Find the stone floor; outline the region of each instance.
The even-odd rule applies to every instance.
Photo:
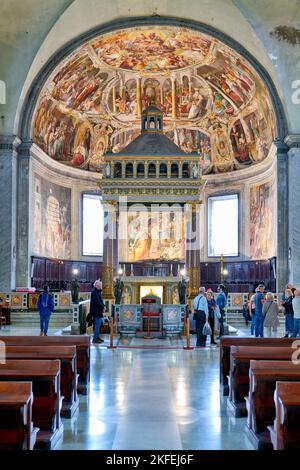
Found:
[[[245,434],[245,418],[234,418],[226,408],[227,397],[222,397],[219,392],[219,348],[208,344],[206,348],[187,351],[182,348],[183,342],[174,340],[146,340],[140,339],[131,341],[132,348],[126,348],[126,341],[118,342],[124,347],[108,350],[109,340],[107,336],[104,344],[91,346],[91,382],[89,395],[80,397],[80,408],[71,420],[63,419],[64,427],[64,437],[57,449],[129,450],[133,449],[158,450],[249,450],[253,449]],[[31,329],[6,327],[0,334],[39,334]],[[245,328],[237,332],[242,335],[249,335],[249,328]],[[191,335],[191,344],[195,344],[195,335]],[[50,330],[48,334],[59,334],[59,331]],[[158,349],[149,349],[149,343],[153,347]]]

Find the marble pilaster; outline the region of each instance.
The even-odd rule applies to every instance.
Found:
[[[16,286],[22,287],[30,285],[30,267],[29,244],[29,194],[30,190],[29,185],[29,173],[30,149],[32,145],[32,141],[23,142],[18,148],[18,162],[17,185],[17,222],[16,269]]]
[[[17,209],[16,204],[17,178],[17,153],[16,149],[21,142],[19,138],[13,135],[0,135],[0,218],[1,222],[0,237],[0,292],[9,291],[16,286],[16,213]]]
[[[278,140],[273,142],[277,150],[277,171],[276,169],[277,177],[277,273],[276,271],[277,280],[276,284],[277,288],[277,292],[282,291],[288,281],[288,221],[289,217],[287,209],[289,204],[288,183],[289,178],[288,171],[288,146],[282,141]]]
[[[289,146],[288,155],[288,204],[287,208],[288,216],[288,248],[286,254],[286,258],[288,261],[288,281],[298,286],[300,285],[300,216],[299,218],[300,210],[300,135],[290,135],[286,137],[285,142]]]

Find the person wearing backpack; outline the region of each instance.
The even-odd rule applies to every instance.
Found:
[[[206,291],[205,287],[200,287],[198,296],[194,298],[193,304],[194,314],[194,318],[196,322],[196,328],[197,338],[196,347],[206,347],[206,335],[203,335],[203,329],[206,322],[208,318],[208,304],[207,300],[205,296],[205,291]]]
[[[39,296],[37,303],[37,309],[39,310],[40,318],[40,336],[47,336],[48,328],[49,323],[52,312],[53,314],[54,308],[54,302],[52,294],[49,293],[49,286],[45,285],[43,289],[43,291]]]

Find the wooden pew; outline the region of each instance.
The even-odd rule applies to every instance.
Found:
[[[34,448],[53,449],[57,443],[62,438],[63,430],[63,425],[61,421],[60,415],[62,400],[60,393],[60,360],[10,360],[0,366],[0,381],[32,381],[33,399],[32,413],[34,425],[40,428]]]
[[[274,399],[276,412],[276,416],[274,422],[274,426],[268,426],[269,431],[274,450],[300,450],[300,382],[276,382],[276,389],[274,393]]]
[[[35,444],[37,433],[40,428],[33,427],[32,418],[32,405],[33,401],[32,382],[12,382],[0,382],[0,450],[32,450]]]
[[[230,346],[254,346],[285,347],[289,347],[296,338],[264,338],[242,337],[222,336],[220,342],[220,385],[224,396],[229,394],[229,388],[228,379],[230,368]]]
[[[76,345],[77,369],[77,373],[79,374],[77,391],[85,395],[88,393],[88,389],[90,376],[90,336],[70,335],[62,335],[60,336],[49,336],[45,337],[35,336],[0,336],[0,340],[4,341],[6,345],[24,345],[41,346],[45,345],[54,346],[69,346]]]
[[[61,377],[60,381],[61,385],[61,394],[64,398],[62,404],[61,415],[67,418],[71,418],[73,416],[79,405],[79,400],[77,394],[77,379],[78,381],[76,363],[76,346],[18,346],[10,345],[6,347],[6,361],[19,359],[30,360],[44,360],[59,359],[61,362]]]
[[[248,414],[246,428],[248,436],[255,448],[260,450],[269,448],[272,449],[272,445],[268,426],[273,424],[275,417],[275,412],[274,393],[277,381],[283,381],[300,382],[300,365],[296,365],[291,361],[261,361],[251,360],[250,362],[249,379],[250,377],[249,394],[245,397]]]
[[[269,347],[265,346],[261,347],[255,346],[231,346],[230,351],[230,362],[229,385],[229,390],[228,407],[236,417],[247,416],[247,411],[244,397],[249,394],[249,376],[250,360],[282,360],[286,361],[291,360],[293,349],[290,347]]]

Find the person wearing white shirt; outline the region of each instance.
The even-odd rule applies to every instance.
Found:
[[[208,317],[208,304],[207,300],[205,296],[205,291],[206,291],[205,287],[200,287],[198,296],[194,300],[193,302],[194,316],[196,316],[196,326],[197,340],[196,347],[205,347],[206,343],[206,335],[203,335],[202,331],[206,321]]]
[[[294,326],[293,337],[297,337],[299,335],[300,338],[300,290],[296,289],[294,292],[294,296],[295,296],[292,301],[294,314]]]

